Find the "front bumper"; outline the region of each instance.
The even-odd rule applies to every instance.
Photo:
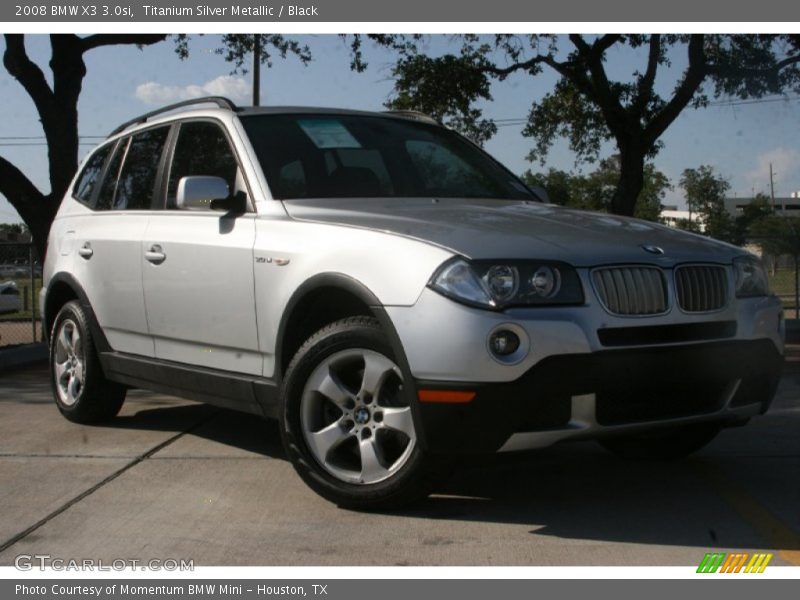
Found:
[[[417,389],[463,389],[477,392],[475,398],[465,405],[418,403],[418,435],[424,447],[433,453],[456,454],[519,450],[545,446],[567,439],[586,439],[661,426],[703,421],[717,421],[727,424],[740,423],[767,410],[777,388],[783,361],[774,344],[768,340],[719,342],[676,347],[605,351],[596,353],[555,356],[544,360],[515,381],[506,383],[474,383],[416,380]]]
[[[468,404],[442,404],[416,403],[415,416],[422,446],[443,453],[495,452],[545,446],[568,438],[591,438],[666,425],[703,421],[741,422],[766,410],[776,390],[783,362],[784,330],[780,301],[773,297],[732,300],[722,310],[709,314],[687,314],[673,307],[667,314],[643,318],[614,316],[605,311],[590,294],[584,306],[520,309],[495,312],[462,306],[427,288],[413,307],[385,307],[396,330],[416,389],[475,391],[477,396]],[[489,334],[496,329],[509,326],[522,335],[525,352],[521,359],[505,364],[493,358],[486,345]]]

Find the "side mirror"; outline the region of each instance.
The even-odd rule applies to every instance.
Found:
[[[212,202],[227,199],[230,195],[229,186],[223,178],[214,176],[186,176],[179,180],[176,197],[177,208],[184,210],[206,210],[213,209]]]
[[[544,187],[540,186],[530,186],[531,191],[543,202],[547,204],[552,204],[548,193]]]

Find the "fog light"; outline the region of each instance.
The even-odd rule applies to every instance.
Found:
[[[492,333],[489,339],[489,345],[491,352],[497,356],[504,357],[514,354],[519,348],[520,344],[520,339],[516,333],[508,330],[500,330]]]

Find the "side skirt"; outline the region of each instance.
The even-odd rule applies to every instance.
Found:
[[[98,353],[105,376],[112,381],[131,386],[168,394],[270,418],[278,418],[278,387],[271,379],[236,374],[229,372],[111,351]]]

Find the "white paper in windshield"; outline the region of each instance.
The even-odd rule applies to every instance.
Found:
[[[358,142],[340,121],[333,119],[310,119],[308,120],[298,120],[298,123],[304,132],[318,148],[322,149],[335,148],[362,148]]]

